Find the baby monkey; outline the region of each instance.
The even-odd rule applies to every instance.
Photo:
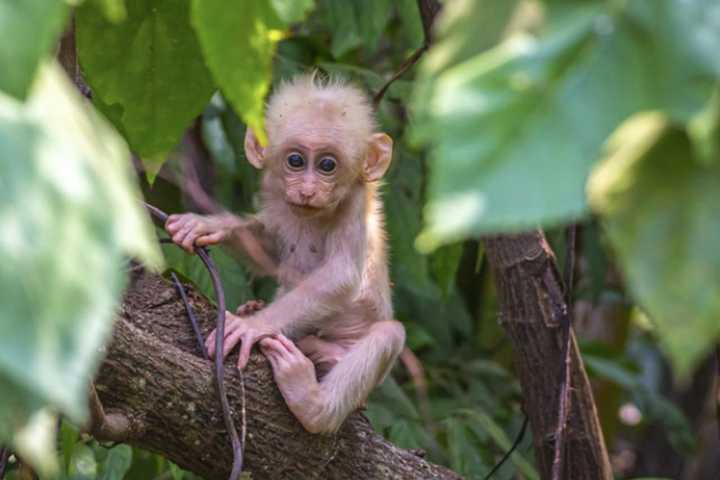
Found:
[[[202,216],[192,214],[172,215],[165,226],[175,242],[192,252],[193,247],[223,243],[239,247],[261,272],[275,276],[280,284],[274,301],[265,307],[253,301],[238,309],[238,315],[229,314],[223,346],[224,357],[240,342],[238,369],[246,367],[252,346],[258,341],[263,354],[270,360],[276,382],[289,408],[308,432],[335,432],[350,413],[364,403],[372,389],[385,377],[404,346],[405,334],[403,326],[393,318],[381,200],[378,195],[378,183],[389,167],[392,155],[392,140],[386,133],[378,133],[369,99],[357,88],[340,81],[319,79],[314,75],[300,75],[278,87],[269,100],[266,111],[267,147],[262,146],[250,128],[245,135],[245,151],[248,161],[263,172],[261,188],[261,207],[257,215],[239,218],[229,214]],[[214,356],[215,332],[207,340],[209,355]]]

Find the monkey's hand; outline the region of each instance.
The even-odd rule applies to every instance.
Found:
[[[166,221],[165,228],[172,238],[173,242],[180,246],[190,253],[193,253],[195,246],[204,246],[216,244],[226,241],[233,231],[236,228],[242,223],[241,219],[230,214],[222,214],[205,216],[192,213],[170,215]]]
[[[264,338],[275,335],[280,333],[279,329],[272,328],[270,324],[262,318],[262,312],[249,316],[241,317],[226,311],[226,323],[225,328],[222,354],[224,359],[231,352],[238,343],[241,343],[240,352],[238,362],[238,368],[242,370],[247,365],[252,347],[256,343]],[[212,359],[218,353],[215,351],[216,329],[207,337],[206,346],[209,355]]]

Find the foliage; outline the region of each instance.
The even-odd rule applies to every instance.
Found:
[[[44,471],[51,471],[53,418],[45,408],[51,406],[78,422],[85,418],[87,385],[100,359],[100,349],[109,335],[115,306],[124,284],[124,254],[132,254],[158,265],[158,253],[146,221],[141,213],[136,189],[130,180],[127,149],[122,141],[97,114],[83,104],[57,65],[44,64],[25,104],[0,94],[0,206],[0,254],[4,262],[0,274],[0,323],[4,340],[0,353],[0,384],[4,393],[0,408],[0,440],[14,442],[17,449]],[[63,176],[57,174],[56,165],[62,165]]]
[[[383,192],[390,243],[395,312],[408,331],[408,345],[425,368],[426,389],[402,366],[370,397],[368,413],[376,428],[402,447],[421,449],[469,478],[482,478],[508,447],[522,424],[521,397],[507,344],[496,321],[496,297],[477,236],[544,226],[558,254],[563,250],[559,226],[572,221],[582,226],[577,303],[601,311],[608,297],[641,307],[654,328],[641,327],[641,314],[623,322],[623,333],[603,346],[583,344],[592,379],[613,391],[600,407],[605,426],[615,425],[618,402],[633,403],[644,415],[634,434],[661,423],[676,450],[688,454],[695,446],[689,421],[662,393],[662,378],[647,379],[665,363],[653,341],[658,338],[678,374],[688,375],[720,335],[719,231],[715,206],[719,204],[720,8],[711,0],[559,1],[447,0],[430,49],[416,70],[393,84],[378,108],[379,123],[396,141],[395,155]],[[375,93],[425,38],[414,0],[263,0],[234,5],[216,0],[0,1],[0,29],[14,40],[0,46],[0,285],[0,435],[45,474],[52,470],[54,409],[76,424],[84,420],[84,389],[97,364],[123,284],[123,261],[128,254],[157,265],[157,249],[128,174],[130,152],[114,128],[140,158],[147,176],[140,178],[145,198],[171,212],[186,210],[189,178],[201,176],[216,202],[235,212],[255,210],[258,174],[244,159],[243,140],[246,124],[263,136],[262,111],[266,95],[277,81],[309,68],[344,75]],[[64,478],[193,478],[162,458],[122,445],[107,449],[62,423],[59,470]],[[81,70],[92,91],[92,104],[84,104],[48,58],[72,8]],[[211,250],[225,284],[229,309],[253,297],[271,298],[274,284],[253,277],[220,248]],[[210,296],[209,280],[199,261],[171,246],[162,246],[166,264]],[[494,478],[537,478],[528,438]],[[186,152],[189,140],[198,142],[205,158],[200,162]]]
[[[691,206],[717,204],[718,187],[711,182],[696,186],[688,175],[718,177],[711,165],[718,161],[709,132],[717,120],[716,100],[711,97],[720,77],[720,64],[715,53],[720,49],[717,4],[708,1],[642,0],[631,2],[565,2],[549,5],[541,24],[531,20],[513,27],[492,49],[456,48],[472,44],[478,23],[471,21],[493,8],[507,12],[496,2],[451,2],[436,45],[422,64],[413,103],[417,118],[412,131],[417,140],[433,146],[426,228],[417,241],[424,250],[474,234],[517,230],[581,219],[588,211],[586,182],[603,151],[604,141],[625,120],[639,112],[659,111],[679,130],[703,131],[694,147],[688,140],[673,149],[673,159],[644,161],[645,169],[633,178],[617,173],[604,188],[624,190],[627,213],[608,202],[595,202],[595,211],[606,219],[611,239],[634,293],[658,325],[658,333],[679,374],[687,375],[720,334],[720,324],[711,320],[720,314],[718,278],[712,267],[720,258],[711,248],[718,236],[706,209]],[[636,131],[615,140],[614,149],[632,149]],[[667,167],[671,166],[688,171],[675,177]],[[656,135],[647,148],[664,140]],[[696,152],[706,153],[705,163]],[[647,204],[649,194],[657,199]],[[676,237],[681,230],[687,239]],[[710,286],[704,295],[696,293]],[[686,333],[679,335],[679,323]]]

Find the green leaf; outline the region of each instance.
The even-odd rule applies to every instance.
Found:
[[[71,459],[69,473],[74,478],[92,480],[96,478],[98,467],[94,452],[91,447],[85,444],[81,444],[76,446]]]
[[[510,439],[500,425],[497,424],[491,417],[484,413],[473,409],[465,409],[461,411],[468,415],[473,421],[476,424],[489,435],[502,451],[508,451],[512,444]],[[531,463],[523,457],[520,453],[516,451],[511,456],[511,460],[522,474],[529,480],[539,480],[540,476]]]
[[[271,82],[272,60],[277,41],[283,36],[279,29],[285,28],[269,0],[258,0],[244,3],[242,8],[229,8],[225,0],[192,0],[192,21],[199,38],[206,61],[225,97],[248,125],[255,131],[262,143],[266,143],[263,121],[264,113],[264,100]]]
[[[132,448],[128,445],[118,445],[108,450],[107,456],[100,469],[100,474],[97,478],[100,480],[122,480],[132,464]]]
[[[116,23],[124,21],[127,17],[127,11],[124,0],[89,0],[96,2],[101,9],[106,18],[110,21]]]
[[[109,336],[116,307],[125,280],[124,265],[125,254],[134,255],[157,267],[161,261],[146,214],[140,209],[138,192],[130,172],[129,152],[119,136],[80,97],[57,65],[43,67],[26,103],[22,104],[9,97],[0,95],[0,282],[0,386],[0,443],[15,443],[21,455],[25,454],[23,442],[15,436],[42,407],[50,405],[78,423],[84,421],[88,383],[102,357],[101,347]]]
[[[678,122],[686,122],[705,105],[717,77],[717,58],[709,54],[720,49],[720,31],[713,23],[709,2],[698,0],[680,3],[669,0],[639,0],[616,7],[594,3],[558,9],[538,38],[518,33],[486,53],[476,54],[471,47],[477,27],[462,21],[464,16],[453,17],[456,21],[444,23],[444,34],[423,63],[414,103],[417,119],[414,133],[417,139],[433,146],[426,229],[417,242],[426,250],[444,243],[482,233],[533,228],[539,223],[549,225],[579,217],[587,212],[584,184],[607,136],[630,114],[649,109],[662,109]],[[466,15],[475,15],[484,2],[463,2],[469,9]]]
[[[315,0],[271,0],[271,3],[274,9],[281,20],[287,23],[299,22],[304,19],[308,12],[314,8],[315,4]]]
[[[593,174],[589,187],[590,198],[595,209],[604,215],[607,233],[627,277],[630,290],[657,326],[657,333],[677,372],[684,376],[708,352],[720,333],[720,255],[716,252],[720,241],[720,225],[717,221],[717,207],[720,203],[720,163],[705,164],[695,161],[689,140],[684,132],[671,128],[667,117],[656,113],[636,116],[625,124],[611,139],[609,155]]]
[[[24,99],[27,95],[41,60],[49,54],[62,29],[67,17],[67,3],[63,0],[0,0],[0,32],[3,32],[3,40],[0,44],[0,89],[19,99]]]
[[[324,23],[331,33],[332,39],[330,50],[334,58],[340,58],[350,51],[362,45],[371,51],[375,50],[391,16],[393,2],[389,0],[323,0],[318,10],[324,12]]]
[[[94,103],[124,135],[133,151],[141,157],[151,178],[157,172],[168,154],[178,143],[188,125],[200,114],[212,95],[214,88],[212,79],[203,61],[197,40],[190,24],[190,4],[185,0],[161,0],[150,2],[142,0],[127,0],[127,19],[122,23],[109,22],[95,3],[89,3],[76,11],[76,31],[79,60],[88,83],[92,87]]]
[[[446,298],[454,286],[456,273],[459,267],[463,249],[463,243],[455,243],[440,248],[431,255],[429,259],[430,272],[445,298]]]

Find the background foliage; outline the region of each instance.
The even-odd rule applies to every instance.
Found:
[[[497,324],[495,296],[478,235],[545,226],[560,259],[564,250],[562,224],[576,222],[581,230],[575,309],[584,358],[593,379],[603,425],[618,476],[649,474],[691,478],[712,446],[699,428],[706,414],[683,403],[687,392],[707,398],[707,358],[720,333],[720,218],[719,105],[720,4],[712,0],[572,1],[447,0],[437,21],[432,47],[415,70],[393,84],[377,109],[381,125],[396,141],[395,157],[384,190],[390,237],[396,316],[407,326],[409,346],[424,368],[424,378],[402,366],[374,393],[367,412],[376,427],[400,446],[425,449],[430,457],[472,478],[482,478],[511,442],[522,421],[520,390],[512,372],[512,355]],[[417,6],[413,0],[259,0],[236,5],[218,0],[87,0],[80,4],[58,0],[0,1],[0,29],[13,40],[0,45],[0,382],[0,437],[44,473],[60,472],[68,478],[191,478],[159,457],[123,446],[107,449],[81,436],[65,421],[60,430],[60,463],[53,454],[57,412],[76,424],[84,417],[86,384],[96,367],[122,289],[125,254],[158,265],[158,249],[137,201],[139,194],[130,176],[130,150],[139,157],[141,193],[154,204],[173,212],[219,205],[236,212],[253,211],[258,174],[245,162],[242,147],[245,124],[261,132],[263,101],[275,82],[311,68],[345,76],[374,92],[425,39]],[[252,277],[227,253],[214,249],[232,307],[254,297],[270,298],[274,285]],[[58,38],[72,15],[82,75],[92,91],[92,105],[83,101],[52,60]],[[209,280],[197,261],[170,247],[163,247],[166,264],[210,295]],[[496,478],[537,478],[528,438]]]

